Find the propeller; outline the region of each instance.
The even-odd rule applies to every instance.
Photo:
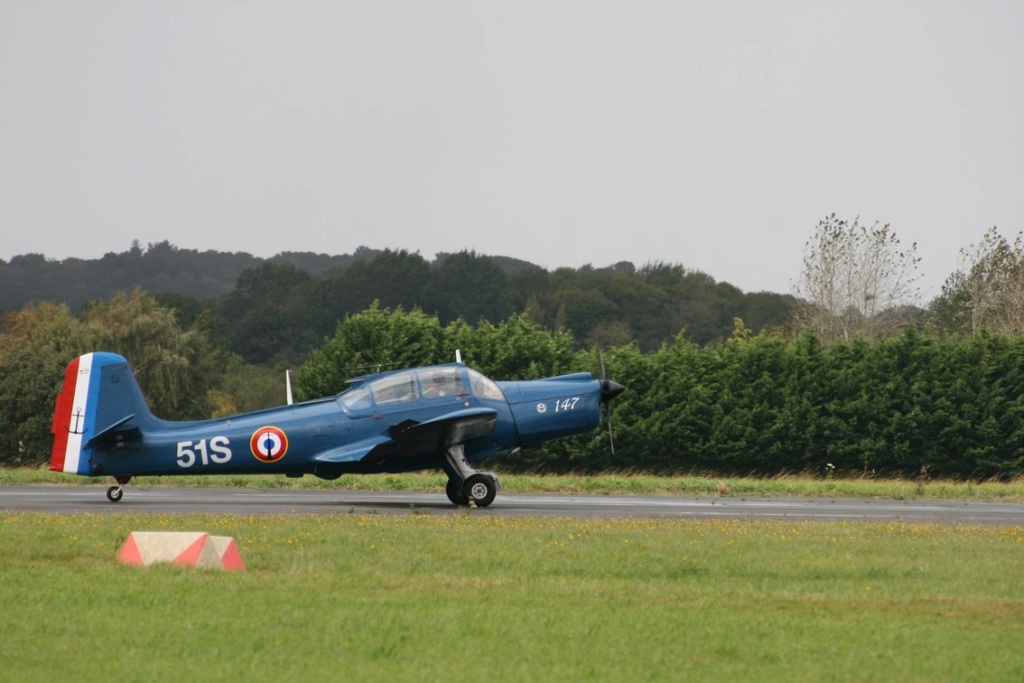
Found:
[[[614,455],[614,438],[610,402],[625,390],[624,386],[607,378],[606,371],[600,349],[597,352],[600,373],[599,378],[601,390],[601,401],[605,408],[606,419],[608,424],[609,434],[609,439],[612,455]]]

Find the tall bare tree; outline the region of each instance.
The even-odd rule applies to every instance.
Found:
[[[970,245],[960,251],[960,266],[945,282],[941,293],[929,307],[931,322],[940,332],[956,334],[974,334],[984,328],[996,333],[1014,335],[1024,333],[1024,236],[1019,232],[1012,244],[993,227],[987,231],[979,242]]]
[[[800,328],[813,328],[823,341],[849,340],[858,336],[874,340],[891,334],[906,324],[908,307],[918,305],[920,293],[916,286],[918,259],[916,252],[916,243],[905,249],[888,224],[880,225],[876,223],[869,228],[859,224],[859,217],[849,223],[832,213],[819,223],[813,237],[806,243],[801,277],[795,288],[799,301],[795,308],[795,321]]]

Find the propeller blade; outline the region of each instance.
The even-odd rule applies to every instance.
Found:
[[[600,349],[598,347],[597,352],[597,356],[599,367],[599,377],[601,389],[601,401],[605,407],[605,414],[608,425],[609,433],[609,440],[612,456],[615,453],[613,428],[610,401],[626,390],[624,386],[611,380],[607,379],[605,367]]]
[[[610,403],[605,403],[606,411],[606,417],[608,424],[609,435],[610,451],[613,456],[615,455],[614,439],[614,435],[612,421],[611,416]]]

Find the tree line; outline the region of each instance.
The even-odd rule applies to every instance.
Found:
[[[874,342],[863,339],[825,344],[810,330],[790,339],[776,333],[753,334],[739,319],[724,343],[701,346],[681,336],[649,353],[632,343],[604,348],[601,355],[608,374],[628,388],[613,404],[614,454],[604,429],[498,461],[504,470],[703,472],[753,474],[837,471],[970,478],[1013,477],[1024,473],[1024,338],[983,333],[966,337],[936,337],[909,327],[897,336]],[[245,363],[218,344],[210,319],[197,319],[189,329],[179,327],[173,310],[157,304],[154,296],[138,291],[90,306],[77,317],[64,305],[39,304],[9,316],[0,344],[0,455],[4,464],[42,464],[49,458],[50,416],[66,363],[80,353],[99,348],[120,352],[130,359],[154,412],[168,419],[191,419],[252,409],[257,395],[270,404],[284,403],[284,378]],[[513,314],[500,323],[453,321],[444,326],[436,315],[374,306],[345,318],[299,370],[295,390],[300,399],[340,393],[346,379],[382,368],[451,361],[458,348],[470,365],[498,379],[524,379],[599,368],[597,349],[580,347],[570,332],[544,329],[524,314]]]
[[[298,368],[297,394],[307,399],[341,392],[347,378],[380,368],[447,362],[459,348],[469,364],[497,379],[522,379],[598,368],[598,348],[611,375],[629,390],[614,403],[615,452],[603,430],[501,461],[504,468],[552,471],[613,469],[771,474],[832,468],[849,472],[982,478],[1020,476],[1024,463],[1023,304],[1024,242],[1011,242],[994,230],[961,252],[961,265],[926,309],[907,303],[917,262],[913,247],[901,247],[888,225],[867,227],[828,216],[806,248],[801,299],[758,298],[680,266],[657,264],[548,272],[525,263],[512,264],[464,251],[433,263],[404,251],[386,251],[314,274],[291,263],[262,263],[241,271],[231,292],[205,301],[177,292],[148,293],[140,288],[87,302],[77,311],[66,303],[37,302],[6,314],[0,336],[0,464],[40,464],[49,457],[49,420],[65,364],[81,353],[101,349],[123,353],[133,365],[155,413],[169,419],[195,419],[232,414],[280,404],[284,397],[283,367]],[[738,311],[771,309],[779,305],[771,323],[748,324]]]
[[[792,296],[766,292],[748,293],[701,272],[666,263],[650,263],[638,268],[626,261],[606,268],[560,268],[553,272],[514,258],[485,256],[471,251],[440,255],[432,262],[410,251],[357,249],[355,254],[337,257],[290,252],[265,261],[248,255],[184,250],[162,243],[90,261],[71,259],[56,263],[38,255],[20,256],[0,265],[0,310],[15,310],[32,301],[65,302],[76,314],[91,300],[105,300],[137,286],[158,296],[159,303],[177,309],[186,325],[203,311],[215,315],[218,335],[225,346],[252,365],[297,365],[333,331],[337,320],[367,308],[375,301],[388,308],[419,309],[438,316],[444,324],[457,319],[500,321],[515,313],[525,313],[543,327],[572,330],[581,343],[619,344],[634,341],[649,351],[684,330],[687,337],[701,344],[728,336],[733,317],[740,316],[755,330],[784,324],[791,312]]]
[[[62,261],[51,260],[40,254],[15,255],[8,263],[0,258],[0,311],[16,310],[31,302],[50,301],[65,302],[76,312],[89,301],[110,299],[118,293],[138,287],[151,292],[171,292],[203,300],[213,299],[232,291],[242,272],[266,261],[244,252],[199,251],[179,248],[166,241],[143,247],[136,239],[128,250],[119,253],[111,252],[98,259],[69,258]],[[353,255],[333,255],[287,252],[274,257],[268,262],[292,264],[312,273],[318,273],[362,259],[371,258],[380,252],[360,247]]]

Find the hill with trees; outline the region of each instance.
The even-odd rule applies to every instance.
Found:
[[[111,298],[117,293],[138,287],[149,292],[172,292],[204,300],[218,297],[232,291],[241,273],[266,261],[245,252],[200,251],[179,248],[165,241],[143,248],[136,240],[126,252],[111,252],[98,259],[69,258],[62,261],[51,260],[40,254],[15,255],[8,263],[0,259],[0,311],[17,309],[29,302],[52,301],[65,302],[76,312],[89,300]],[[291,264],[315,274],[362,259],[371,258],[380,252],[361,247],[352,255],[330,256],[323,254],[286,252],[273,257],[270,262]]]
[[[608,346],[636,341],[641,349],[652,350],[681,333],[699,345],[729,336],[734,318],[739,317],[755,332],[784,325],[789,318],[794,297],[766,292],[747,294],[704,273],[673,264],[650,263],[638,268],[626,261],[607,267],[560,268],[552,272],[521,260],[483,255],[470,251],[438,254],[434,261],[404,250],[374,250],[361,247],[351,254],[333,256],[289,251],[265,260],[246,253],[198,252],[164,242],[143,248],[137,243],[124,253],[109,253],[97,260],[68,259],[57,262],[36,254],[0,261],[0,310],[14,311],[30,302],[50,301],[64,303],[75,313],[91,301],[108,299],[137,287],[156,295],[162,304],[177,309],[186,324],[203,310],[215,315],[221,340],[248,363],[298,365],[323,338],[333,335],[337,320],[377,303],[386,308],[420,309],[439,318],[444,325],[457,319],[497,321],[520,311],[545,328],[570,330],[581,343]]]

